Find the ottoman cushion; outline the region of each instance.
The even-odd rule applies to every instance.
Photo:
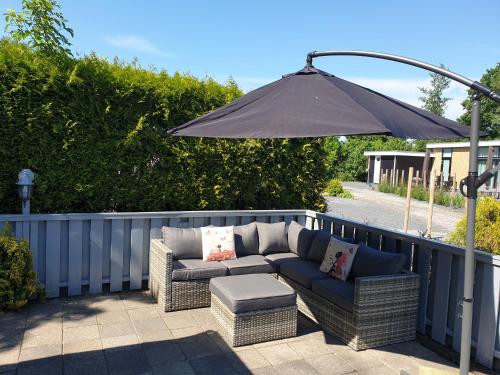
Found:
[[[296,294],[293,289],[277,280],[273,276],[266,274],[254,274],[250,275],[240,275],[234,276],[218,277],[211,279],[209,288],[212,293],[232,312],[236,314],[246,312],[280,307],[293,306],[296,302]]]
[[[213,277],[225,276],[228,268],[220,262],[206,262],[200,259],[183,259],[181,260],[173,261],[172,281],[186,281],[198,279],[205,279]]]
[[[262,255],[248,255],[236,259],[221,261],[228,269],[230,275],[238,275],[260,273],[273,273],[274,269],[272,265],[266,261]]]

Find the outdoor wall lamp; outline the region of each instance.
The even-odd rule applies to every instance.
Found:
[[[24,169],[19,172],[17,185],[18,187],[18,195],[22,202],[22,213],[25,215],[29,215],[30,211],[30,200],[33,186],[34,174],[30,169]]]

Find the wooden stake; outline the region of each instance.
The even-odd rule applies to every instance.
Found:
[[[403,230],[406,234],[408,230],[409,218],[410,209],[411,195],[412,184],[413,174],[413,167],[411,167],[410,166],[408,175],[407,194],[406,201],[404,209],[404,221]]]
[[[429,190],[429,197],[428,210],[427,221],[426,236],[431,239],[432,227],[433,205],[434,199],[435,177],[435,170],[432,170],[431,172]]]
[[[416,173],[416,185],[418,188],[419,184],[419,172],[421,171],[417,170]]]
[[[401,184],[404,184],[405,172],[406,171],[402,170],[401,177]]]
[[[399,182],[399,171],[400,170],[396,169],[395,178],[395,185],[398,186]]]

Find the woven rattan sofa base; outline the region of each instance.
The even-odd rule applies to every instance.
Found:
[[[215,318],[222,334],[225,340],[233,347],[258,343],[287,338],[296,336],[297,330],[297,305],[248,312],[237,314],[232,313],[216,296],[212,294],[211,299],[211,312]]]
[[[289,279],[279,276],[279,280],[292,287],[297,293],[297,303],[299,311],[307,317],[317,323],[325,330],[331,333],[355,350],[361,350],[401,342],[414,340],[416,333],[416,322],[418,305],[419,283],[418,275],[410,274],[408,276],[398,277],[373,278],[373,283],[366,284],[360,287],[356,281],[354,312],[345,310]]]

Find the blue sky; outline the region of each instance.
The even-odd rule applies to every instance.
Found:
[[[307,51],[329,49],[365,49],[399,54],[437,64],[442,63],[455,72],[478,80],[486,69],[500,61],[500,0],[478,0],[350,1],[187,1],[87,0],[83,1],[61,0],[62,10],[70,25],[75,31],[73,50],[81,55],[93,51],[108,58],[116,56],[128,60],[137,57],[142,66],[153,65],[171,72],[188,72],[198,77],[211,76],[222,82],[231,75],[246,92],[303,67]],[[417,87],[427,84],[428,75],[424,71],[390,62],[352,57],[323,57],[314,62],[316,66],[340,77],[348,79],[419,106]],[[460,102],[465,97],[465,89],[456,83],[446,93],[454,99],[449,105],[446,116],[455,119],[461,112]],[[21,0],[2,0],[2,8],[20,8]],[[480,26],[473,25],[476,19]]]

